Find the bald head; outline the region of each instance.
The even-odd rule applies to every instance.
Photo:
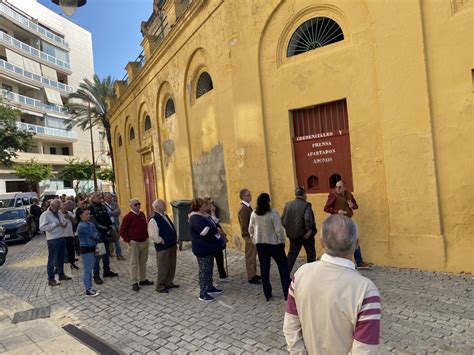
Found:
[[[161,199],[157,199],[153,202],[152,206],[154,211],[160,213],[164,213],[166,210],[166,206],[165,202]]]

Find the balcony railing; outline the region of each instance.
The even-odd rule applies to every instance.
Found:
[[[40,35],[45,37],[63,46],[69,47],[63,38],[60,37],[43,27],[31,21],[22,15],[18,13],[9,7],[2,3],[0,3],[0,12],[6,15],[22,26],[26,28],[39,34]]]
[[[22,122],[16,122],[16,126],[20,129],[28,131],[33,132],[38,135],[44,135],[63,138],[70,139],[77,139],[78,137],[77,132],[70,130],[66,130],[47,127],[30,124]]]
[[[65,107],[57,105],[43,103],[42,101],[29,97],[22,95],[4,89],[0,89],[0,96],[5,99],[18,103],[22,105],[28,106],[39,109],[61,114],[63,115],[67,115],[69,111]]]
[[[0,68],[8,71],[14,74],[23,76],[24,77],[37,82],[41,84],[60,90],[67,93],[71,93],[75,90],[72,87],[67,85],[47,78],[31,72],[0,59]]]
[[[70,64],[37,49],[28,45],[28,44],[24,43],[2,31],[0,31],[0,40],[5,43],[9,44],[31,55],[36,57],[41,60],[45,61],[62,68],[68,70],[72,69]]]

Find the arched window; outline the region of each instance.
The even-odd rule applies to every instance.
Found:
[[[123,144],[121,134],[118,138],[118,145],[120,148]]]
[[[131,127],[129,131],[129,140],[131,140],[135,139],[135,132],[133,127]]]
[[[342,179],[341,175],[337,174],[334,174],[330,176],[329,181],[330,188],[335,188],[335,186],[337,182],[342,180]]]
[[[144,122],[144,131],[149,131],[147,130],[151,129],[151,120],[149,116],[147,115]]]
[[[201,73],[197,82],[196,91],[196,98],[198,98],[202,96],[213,89],[213,85],[212,80],[210,76],[207,72],[202,72],[204,73]]]
[[[293,34],[289,42],[287,53],[287,57],[293,56],[313,50],[333,43],[344,40],[344,35],[340,26],[333,20],[327,17],[316,17],[306,21],[301,25],[298,28]]]
[[[172,98],[168,98],[168,99],[166,102],[165,108],[165,112],[164,115],[166,119],[174,114],[175,114],[175,107],[174,102]]]

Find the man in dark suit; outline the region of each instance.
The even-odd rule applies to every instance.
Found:
[[[239,208],[238,215],[239,222],[241,230],[242,237],[245,242],[245,255],[246,269],[248,277],[248,282],[254,284],[260,284],[261,277],[256,274],[256,248],[251,239],[248,229],[250,218],[252,212],[251,203],[251,191],[245,188],[240,190],[240,194],[241,204]]]
[[[35,221],[36,229],[36,233],[40,233],[39,226],[39,219],[42,213],[42,212],[41,208],[39,204],[39,200],[37,198],[33,198],[31,201],[30,212],[31,215],[33,215]]]

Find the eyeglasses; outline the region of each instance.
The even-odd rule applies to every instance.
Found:
[[[133,204],[133,206],[139,206],[142,204],[140,203],[137,203]]]
[[[337,186],[336,184],[335,188],[342,188],[344,186]]]

